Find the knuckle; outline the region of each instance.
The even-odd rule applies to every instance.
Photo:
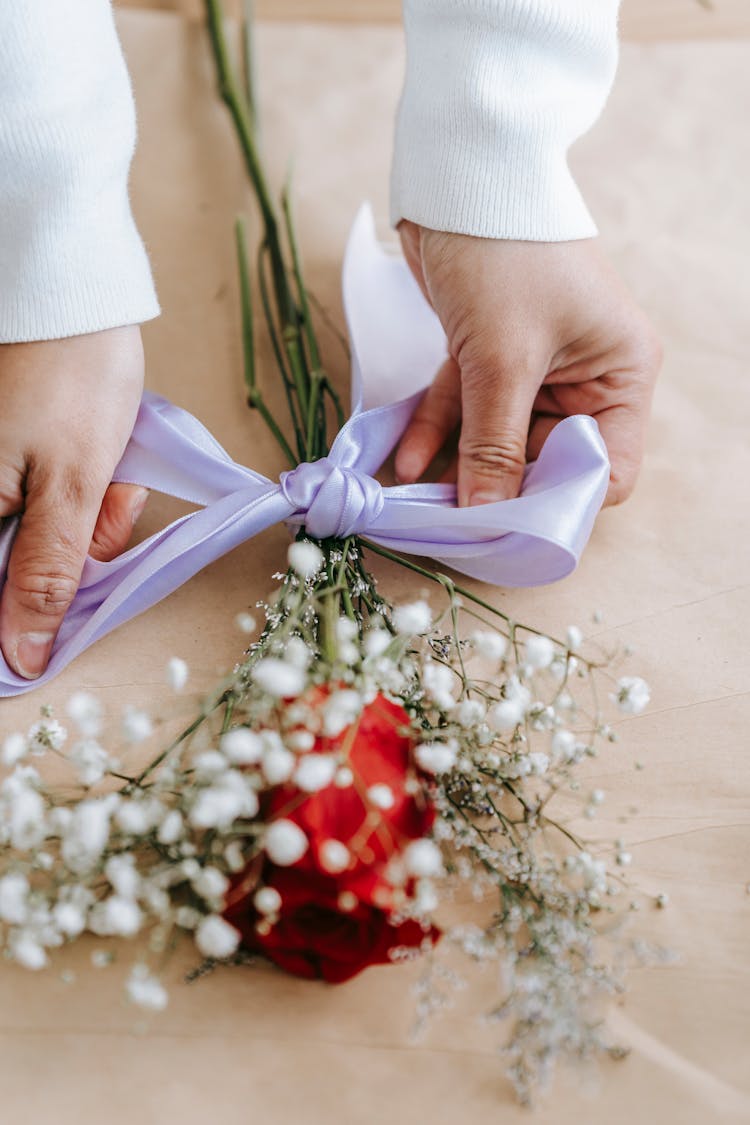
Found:
[[[78,583],[75,577],[69,572],[61,570],[43,572],[24,569],[13,575],[13,587],[16,601],[23,610],[43,617],[56,618],[65,613],[76,592]]]
[[[462,439],[459,448],[460,456],[474,466],[475,470],[491,475],[518,475],[526,466],[525,446],[517,437],[509,436],[505,438],[497,437],[490,440]]]

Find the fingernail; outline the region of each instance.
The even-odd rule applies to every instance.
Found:
[[[497,493],[484,490],[480,490],[471,494],[469,502],[469,506],[477,506],[497,502],[505,499],[505,497]]]
[[[144,489],[134,502],[131,511],[132,526],[136,524],[143,512],[149,497],[149,491]]]
[[[26,679],[32,680],[38,678],[46,669],[55,635],[49,632],[28,632],[20,636],[13,651],[12,663],[17,673]]]

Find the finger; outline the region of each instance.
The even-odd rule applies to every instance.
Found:
[[[134,485],[116,483],[110,485],[104,496],[89,549],[90,556],[98,561],[111,561],[125,549],[133,531],[134,526],[142,513],[149,496],[147,489]]]
[[[459,372],[455,360],[449,357],[439,370],[433,382],[419,403],[401,440],[395,462],[396,478],[403,483],[412,483],[418,479],[456,429],[461,415],[461,390]]]
[[[45,670],[56,634],[76,591],[98,513],[101,493],[97,496],[84,489],[77,469],[66,474],[30,473],[27,482],[26,504],[9,560],[7,577],[0,604],[0,643],[7,662],[20,675],[27,679],[35,679]]]
[[[456,452],[449,460],[446,466],[438,479],[438,483],[456,484],[458,473],[458,455]]]
[[[616,405],[601,412],[595,416],[610,459],[610,483],[603,505],[608,506],[619,504],[629,497],[635,486],[644,454],[648,408],[637,405]]]
[[[514,364],[503,358],[462,365],[462,431],[459,445],[458,498],[460,506],[477,505],[515,497],[519,493],[526,462],[526,449],[530,418],[535,397],[544,373],[542,365],[538,367],[538,377],[533,373],[536,365],[526,360]]]
[[[561,420],[560,415],[551,415],[534,412],[532,419],[527,442],[526,454],[527,462],[536,461],[550,433]]]

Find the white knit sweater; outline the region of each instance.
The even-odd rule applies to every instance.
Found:
[[[408,62],[397,126],[392,176],[392,221],[408,218],[432,228],[498,238],[562,240],[591,236],[596,230],[566,166],[567,147],[598,117],[613,80],[617,52],[616,29],[618,0],[404,0]],[[129,80],[114,27],[110,0],[0,0],[0,342],[58,338],[146,320],[159,313],[148,261],[131,214],[126,184],[135,141],[135,115]]]

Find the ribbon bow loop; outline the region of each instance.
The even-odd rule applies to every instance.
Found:
[[[329,456],[316,461],[302,463],[295,469],[281,474],[280,486],[284,495],[295,511],[287,522],[296,525],[304,525],[311,536],[321,539],[332,537],[342,538],[367,532],[383,509],[384,499],[382,485],[371,476],[357,469],[335,464]]]

